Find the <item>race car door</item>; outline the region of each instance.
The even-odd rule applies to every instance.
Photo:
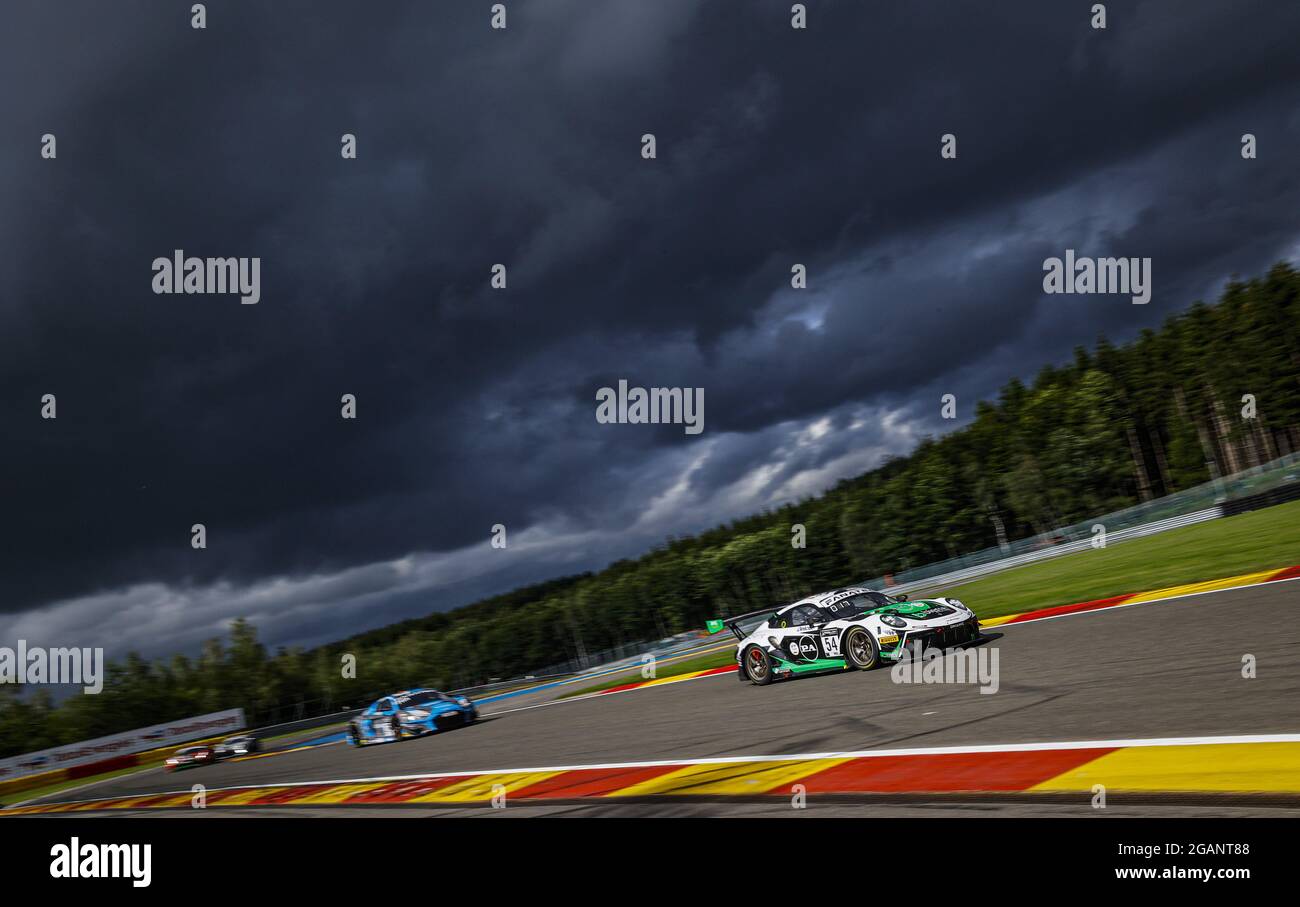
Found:
[[[391,698],[386,698],[376,703],[370,721],[371,737],[378,739],[391,739],[396,736],[395,729],[397,706],[396,702]]]
[[[785,626],[776,627],[780,632],[780,646],[782,658],[796,664],[806,663],[825,658],[841,658],[837,633],[821,633],[820,628],[830,620],[827,615],[814,605],[800,605],[777,617]]]

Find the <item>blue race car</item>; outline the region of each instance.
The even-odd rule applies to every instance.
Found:
[[[376,701],[350,722],[347,731],[348,743],[352,746],[394,742],[411,737],[416,737],[469,724],[478,719],[477,709],[468,698],[452,696],[432,689],[419,689],[399,692]]]

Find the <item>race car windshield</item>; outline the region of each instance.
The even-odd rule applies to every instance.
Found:
[[[825,609],[840,617],[855,615],[864,612],[896,603],[887,595],[873,591],[868,591],[825,606]]]
[[[406,697],[402,697],[398,702],[404,707],[419,707],[449,699],[443,693],[436,691],[427,691]]]

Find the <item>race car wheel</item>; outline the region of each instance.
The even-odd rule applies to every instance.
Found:
[[[350,746],[359,747],[361,744],[360,736],[358,732],[358,729],[355,723],[348,723],[347,739]]]
[[[842,651],[844,652],[847,666],[857,670],[867,670],[874,667],[878,663],[879,657],[877,645],[870,633],[861,627],[852,627],[846,633],[842,642]]]
[[[768,656],[759,646],[750,646],[746,651],[743,658],[744,671],[747,678],[755,685],[766,685],[772,681],[772,666]]]
[[[394,737],[395,741],[399,742],[403,739],[399,717],[395,714],[390,720],[390,724]]]

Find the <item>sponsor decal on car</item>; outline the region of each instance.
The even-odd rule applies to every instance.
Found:
[[[793,657],[801,659],[813,659],[817,657],[818,651],[815,641],[811,636],[805,635],[789,641],[788,646],[790,652]]]

